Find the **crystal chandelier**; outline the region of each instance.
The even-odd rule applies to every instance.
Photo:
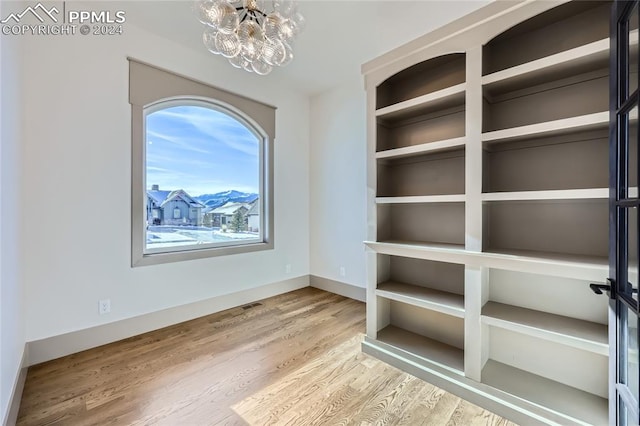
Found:
[[[275,66],[285,66],[293,60],[292,41],[302,30],[304,23],[304,18],[297,9],[296,3],[292,1],[264,0],[196,0],[195,9],[198,20],[206,26],[203,36],[203,42],[210,52],[224,56],[235,67],[261,75],[269,74]]]

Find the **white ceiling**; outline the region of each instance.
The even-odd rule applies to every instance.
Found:
[[[298,7],[306,19],[306,29],[294,43],[294,61],[286,67],[274,70],[268,77],[262,77],[266,82],[284,79],[293,87],[305,93],[315,94],[360,76],[360,68],[363,63],[472,11],[486,4],[491,0],[440,0],[404,1],[391,0],[383,1],[359,0],[340,1],[324,0],[301,0]],[[150,1],[126,2],[127,22],[193,49],[205,51],[201,37],[203,26],[196,20],[192,11],[193,1]],[[225,59],[217,55],[211,55],[212,62],[225,66],[230,66]]]

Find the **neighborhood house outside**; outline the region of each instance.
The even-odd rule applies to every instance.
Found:
[[[203,244],[231,242],[245,242],[260,239],[260,203],[258,194],[240,192],[233,190],[215,194],[206,194],[194,197],[182,189],[164,190],[157,185],[152,185],[151,189],[147,190],[146,221],[147,228],[146,239],[147,249]]]

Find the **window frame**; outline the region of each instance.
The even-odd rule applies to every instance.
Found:
[[[264,154],[264,147],[268,142],[268,136],[240,113],[221,103],[210,99],[195,99],[191,97],[181,97],[177,98],[159,101],[144,108],[144,127],[146,135],[146,120],[148,115],[166,109],[179,106],[192,106],[206,108],[226,115],[238,121],[258,139],[258,171],[259,181],[258,186],[259,198],[264,192],[265,183],[264,174],[265,163]],[[200,243],[196,245],[187,245],[168,248],[149,248],[145,245],[143,249],[144,255],[151,255],[167,253],[186,252],[194,250],[201,250],[230,247],[243,246],[263,242],[265,233],[264,213],[261,207],[261,225],[258,236],[252,239],[210,243]],[[193,208],[189,207],[187,211],[187,216],[183,215],[180,207],[174,207],[172,220],[176,220],[185,218],[192,219]],[[147,145],[145,136],[143,156],[144,168],[144,189],[149,187],[146,177],[146,153]],[[143,197],[146,203],[148,197]]]
[[[159,264],[274,249],[273,180],[273,148],[275,137],[275,107],[255,101],[171,72],[128,58],[130,75],[129,102],[131,106],[132,139],[131,212],[131,267]],[[260,140],[260,210],[262,227],[259,241],[253,239],[248,242],[218,243],[188,246],[178,246],[170,251],[146,250],[146,218],[147,201],[146,176],[146,116],[154,111],[170,107],[172,105],[198,105],[224,113],[239,121],[249,129]]]

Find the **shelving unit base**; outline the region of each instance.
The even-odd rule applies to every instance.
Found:
[[[607,400],[490,360],[483,370],[483,376],[487,376],[487,383],[480,383],[466,377],[431,360],[420,357],[377,339],[365,337],[361,347],[363,352],[417,377],[457,396],[522,425],[556,425],[569,426],[604,425],[608,424]],[[543,396],[546,389],[550,395],[565,395],[550,401]],[[537,391],[527,390],[528,384]],[[493,387],[490,383],[500,387]],[[544,405],[539,402],[548,403]]]

